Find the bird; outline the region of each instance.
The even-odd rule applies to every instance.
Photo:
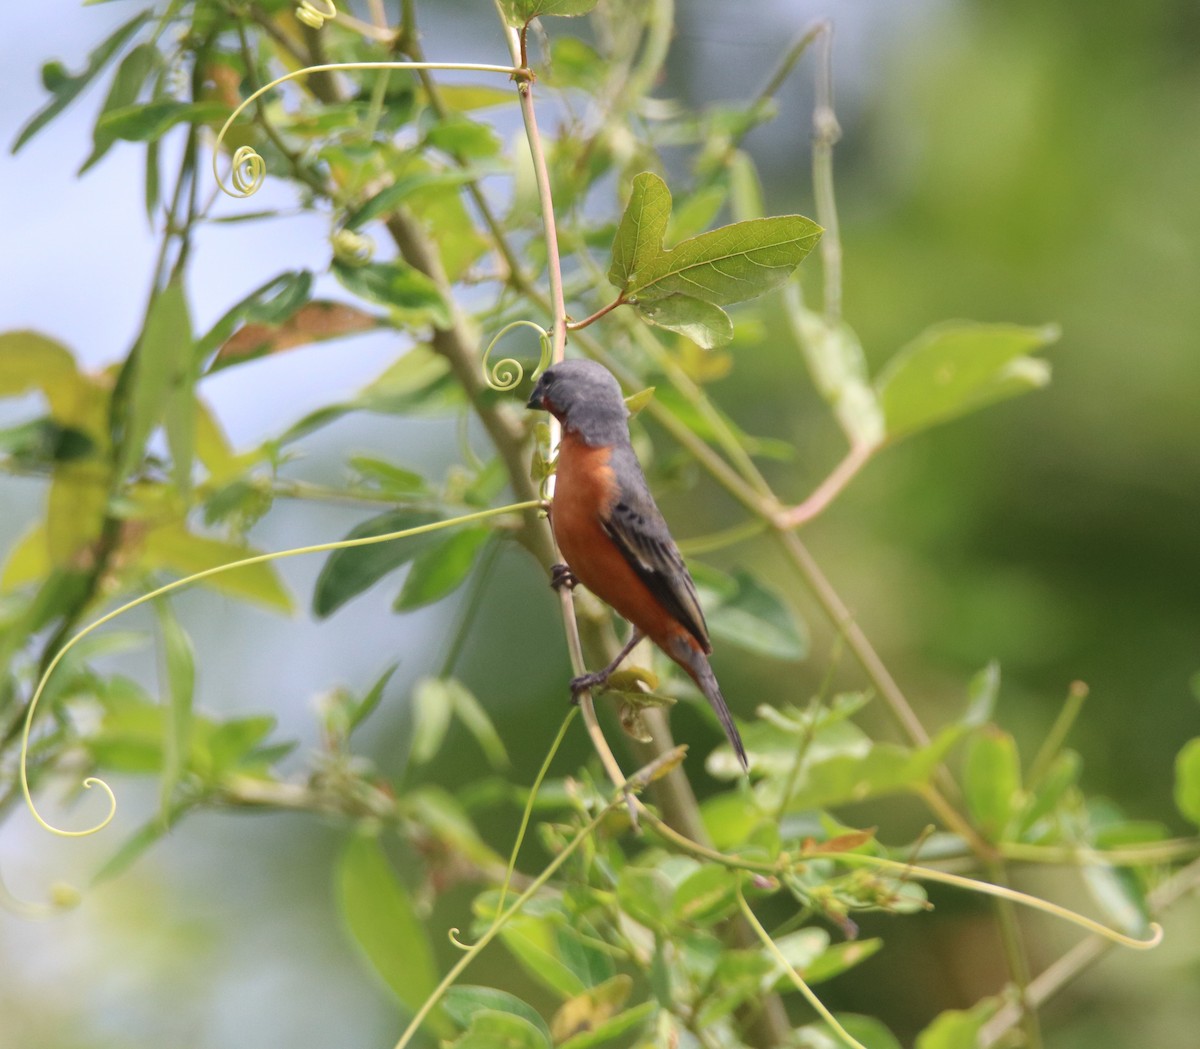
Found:
[[[627,409],[618,380],[602,364],[586,359],[568,359],[554,364],[539,375],[526,408],[549,411],[562,425],[549,518],[554,536],[565,563],[553,566],[551,579],[554,586],[582,584],[629,622],[632,628],[628,642],[607,668],[572,679],[572,694],[603,685],[641,638],[648,637],[692,678],[715,712],[744,770],[749,770],[745,747],[708,660],[713,647],[693,580],[657,506],[630,441]]]

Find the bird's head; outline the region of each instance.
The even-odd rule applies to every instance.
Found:
[[[628,439],[628,413],[618,381],[604,366],[590,360],[566,360],[553,365],[542,374],[535,386],[527,404],[527,408],[546,410],[556,417],[567,430],[576,432],[588,445],[612,444],[621,439]]]

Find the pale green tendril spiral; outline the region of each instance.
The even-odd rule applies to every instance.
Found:
[[[230,177],[234,188],[230,195],[244,198],[256,193],[265,179],[266,167],[263,159],[251,146],[243,145],[236,150],[233,156]]]
[[[295,19],[316,30],[323,28],[325,21],[335,19],[338,13],[332,0],[301,0],[295,13]]]
[[[504,514],[544,508],[542,500],[531,500],[525,502],[496,507],[381,535],[347,539],[262,554],[211,567],[168,583],[129,601],[100,617],[76,633],[58,650],[41,675],[25,711],[19,759],[19,778],[27,810],[42,828],[58,836],[72,838],[88,836],[105,828],[115,816],[117,807],[115,794],[106,782],[95,777],[83,779],[84,788],[100,787],[108,799],[109,812],[98,824],[82,830],[67,830],[49,824],[40,813],[34,801],[29,778],[28,765],[31,733],[38,704],[54,671],[74,646],[96,630],[128,611],[201,580],[236,569],[306,554],[325,552],[393,541],[487,519]]]
[[[499,340],[512,329],[522,326],[530,327],[538,333],[540,344],[540,359],[531,377],[535,378],[548,367],[551,361],[552,345],[550,333],[534,322],[526,320],[518,320],[507,325],[492,339],[484,352],[482,360],[483,377],[488,386],[497,391],[509,391],[519,385],[525,376],[524,366],[515,358],[503,358],[489,366],[489,357]]]
[[[491,64],[389,61],[383,62],[330,63],[311,66],[292,71],[257,89],[239,104],[225,122],[217,136],[212,163],[214,179],[223,192],[234,197],[247,197],[258,189],[265,174],[265,165],[259,155],[247,146],[234,152],[233,167],[230,177],[234,187],[230,189],[223,181],[217,166],[217,160],[221,144],[229,129],[246,108],[267,92],[285,82],[315,73],[348,71],[397,70],[463,71],[504,74],[510,77],[529,76],[528,71],[516,67]],[[296,16],[303,21],[303,4]],[[246,173],[241,173],[242,166],[246,166]],[[309,0],[304,3],[311,7]]]

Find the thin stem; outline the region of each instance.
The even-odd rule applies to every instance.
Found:
[[[1027,1049],[1041,1049],[1043,1042],[1039,1017],[1036,1007],[1028,1000],[1027,991],[1032,976],[1022,933],[1012,900],[997,897],[993,903],[1007,968],[1022,1008],[1021,1022]],[[997,860],[986,865],[985,872],[989,880],[997,884],[1005,884],[1008,879],[1004,865]]]
[[[816,489],[802,502],[778,514],[775,519],[775,526],[780,529],[790,529],[799,527],[821,514],[846,487],[871,458],[874,450],[870,445],[860,443],[852,446],[845,457]]]
[[[1074,681],[1069,687],[1065,702],[1032,762],[1027,780],[1030,789],[1034,788],[1041,782],[1064,743],[1080,712],[1089,692],[1087,685],[1080,681]]]
[[[824,612],[837,630],[843,633],[850,648],[863,667],[875,688],[884,700],[897,723],[914,746],[921,747],[929,745],[930,737],[901,690],[844,603],[822,572],[805,545],[792,532],[776,530],[776,539],[791,563],[803,578]]]
[[[625,300],[624,295],[622,294],[587,317],[579,321],[568,321],[566,327],[568,331],[576,331],[587,327],[600,319],[616,308],[624,304]]]
[[[851,1036],[800,976],[778,946],[759,921],[747,902],[739,884],[737,890],[737,900],[743,916],[762,944],[782,968],[784,972],[813,1008],[841,1041],[854,1049],[867,1049],[860,1042]]]
[[[822,27],[816,83],[816,98],[813,116],[814,137],[812,151],[813,179],[818,223],[825,229],[820,242],[824,281],[824,305],[827,322],[834,324],[840,320],[842,308],[842,253],[833,177],[833,147],[840,137],[841,131],[833,106],[832,48],[833,38],[833,22],[824,22]]]

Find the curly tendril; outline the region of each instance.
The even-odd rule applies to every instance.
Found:
[[[527,320],[518,320],[507,325],[491,340],[484,352],[482,359],[483,377],[488,386],[497,391],[508,391],[514,389],[523,379],[525,374],[523,365],[515,358],[503,358],[489,366],[489,357],[499,340],[512,329],[522,326],[530,327],[538,333],[540,344],[540,358],[532,377],[536,377],[550,365],[552,351],[552,343],[550,333],[534,322]]]
[[[332,0],[318,0],[314,4],[313,0],[301,0],[295,12],[296,19],[315,30],[320,30],[326,21],[336,19],[338,12]]]
[[[262,157],[250,145],[243,145],[236,150],[233,156],[230,177],[234,188],[231,195],[243,198],[253,195],[261,186],[265,178],[266,166]]]
[[[95,777],[88,777],[82,784],[86,789],[98,785],[108,797],[109,811],[102,821],[90,828],[73,831],[55,827],[41,816],[33,799],[28,776],[28,761],[31,731],[38,704],[55,669],[72,648],[96,630],[128,611],[201,580],[236,569],[290,557],[377,544],[410,537],[507,514],[545,507],[541,499],[495,507],[448,519],[380,535],[341,540],[261,554],[215,566],[165,584],[124,604],[100,617],[74,635],[59,649],[42,674],[25,712],[19,759],[19,774],[23,797],[32,816],[43,829],[62,837],[83,837],[99,832],[111,822],[117,810],[116,796],[107,783]]]
[[[517,67],[490,64],[390,61],[386,62],[332,63],[311,66],[290,72],[257,89],[239,104],[225,122],[217,135],[212,162],[214,179],[223,192],[233,197],[246,197],[258,189],[265,174],[265,164],[256,152],[246,146],[235,152],[233,159],[233,171],[230,176],[234,188],[230,189],[223,181],[217,166],[220,147],[229,129],[246,108],[267,92],[285,82],[315,73],[346,71],[395,70],[465,71],[502,74],[514,78],[528,77],[528,71]],[[312,7],[310,0],[304,0],[296,16],[302,20],[305,6]],[[239,174],[240,167],[248,165],[248,177]],[[329,7],[333,7],[329,0],[325,0]]]

